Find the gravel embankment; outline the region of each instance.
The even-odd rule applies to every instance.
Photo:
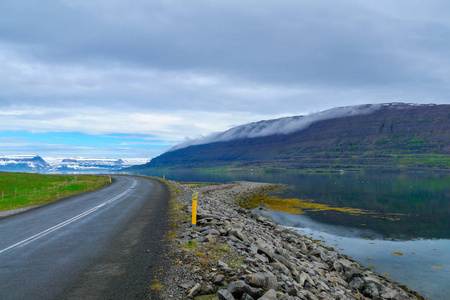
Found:
[[[16,209],[11,210],[3,211],[0,212],[0,219],[3,218],[13,215],[22,213],[29,210],[34,209],[40,206],[30,206],[28,207],[27,207]]]
[[[304,300],[323,299],[421,299],[410,291],[406,291],[397,284],[383,277],[377,275],[335,251],[327,249],[305,237],[253,212],[239,207],[234,204],[242,195],[251,192],[257,193],[269,185],[260,183],[237,182],[199,187],[193,189],[174,182],[169,182],[177,197],[173,201],[171,218],[173,230],[168,237],[170,241],[166,250],[169,263],[153,282],[152,290],[160,290],[156,297],[163,299],[236,299],[253,300],[300,299]],[[199,193],[199,206],[197,228],[191,228],[191,196],[194,191]]]

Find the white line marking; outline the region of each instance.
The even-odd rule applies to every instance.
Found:
[[[52,227],[30,237],[21,241],[2,250],[0,250],[0,254],[5,252],[16,247],[21,247],[26,245],[57,230],[66,226],[94,212],[100,208],[113,202],[124,196],[130,192],[137,185],[137,181],[133,179],[133,183],[132,186],[120,194],[92,208],[72,218],[58,224]]]

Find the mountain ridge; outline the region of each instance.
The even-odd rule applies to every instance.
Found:
[[[153,159],[149,163],[131,168],[137,170],[161,168],[186,169],[266,169],[335,170],[387,169],[434,170],[448,170],[450,166],[450,105],[419,105],[398,103],[382,104],[369,113],[319,120],[300,130],[286,134],[279,134],[250,138],[245,138],[194,145],[169,151]]]

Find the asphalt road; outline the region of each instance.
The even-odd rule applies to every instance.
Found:
[[[167,213],[169,194],[165,185],[157,181],[141,177],[115,176],[112,184],[106,188],[90,193],[72,197],[17,215],[0,220],[0,299],[144,299],[148,297],[151,276],[159,266],[158,257],[161,241],[166,229]]]

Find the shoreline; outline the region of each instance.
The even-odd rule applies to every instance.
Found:
[[[160,290],[157,294],[163,299],[184,299],[188,298],[203,299],[256,299],[385,299],[425,299],[405,286],[378,275],[336,251],[327,248],[267,218],[240,207],[235,204],[243,195],[250,193],[259,193],[265,189],[277,185],[252,182],[233,182],[220,184],[182,183],[166,181],[173,193],[171,219],[172,230],[168,237],[168,265],[161,276]],[[197,227],[191,228],[191,196],[193,192],[199,192],[198,202]]]

